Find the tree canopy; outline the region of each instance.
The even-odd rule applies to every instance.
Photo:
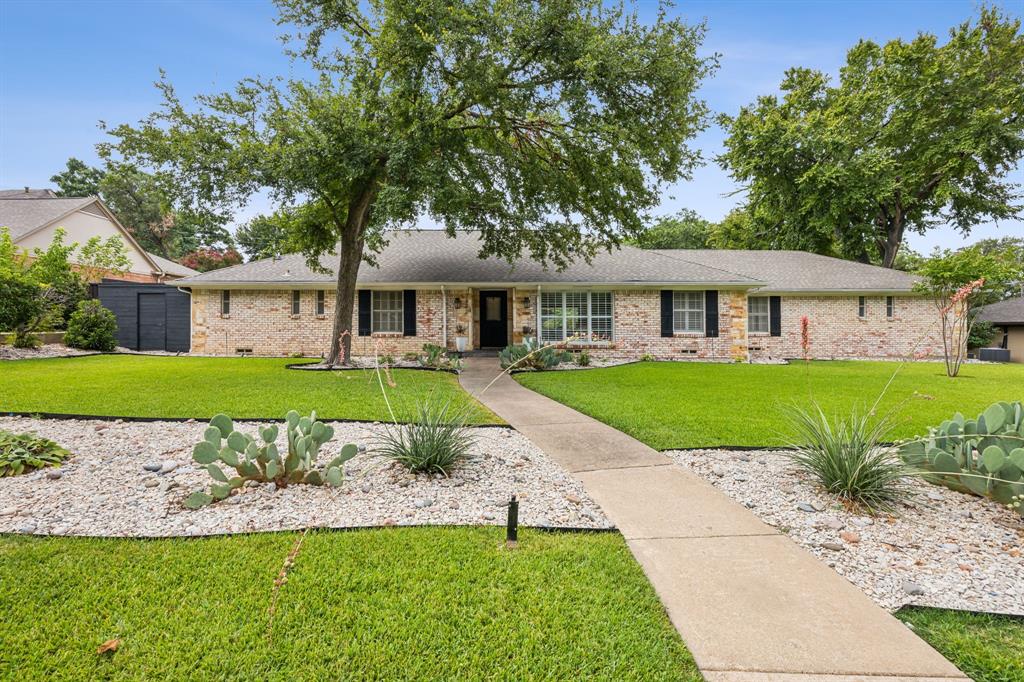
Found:
[[[233,242],[230,234],[225,227],[227,215],[217,213],[174,210],[170,194],[153,174],[144,172],[129,164],[117,163],[109,164],[103,169],[90,166],[76,158],[72,157],[67,160],[66,168],[49,179],[57,186],[57,193],[62,196],[99,196],[144,250],[173,259],[202,247],[231,246]]]
[[[764,96],[735,115],[719,117],[728,135],[719,161],[746,189],[755,220],[765,225],[773,247],[805,249],[894,267],[907,231],[923,233],[940,223],[949,223],[965,234],[982,221],[1021,217],[1018,188],[1005,178],[1024,154],[1024,42],[1019,23],[994,9],[983,8],[976,20],[954,28],[942,46],[934,35],[920,34],[913,41],[894,40],[884,45],[863,40],[850,50],[835,85],[825,73],[804,68],[789,69],[781,83],[782,97]]]
[[[649,24],[627,7],[594,0],[277,0],[281,22],[296,32],[286,37],[290,54],[316,72],[310,80],[247,79],[230,92],[198,96],[194,107],[182,102],[166,77],[160,80],[165,105],[135,126],[121,125],[109,130],[116,141],[100,148],[107,157],[120,156],[171,179],[184,205],[203,210],[242,205],[254,192],[265,191],[282,206],[306,203],[309,212],[296,241],[313,265],[320,254],[339,251],[336,315],[328,361],[348,360],[356,277],[362,258],[383,246],[386,229],[413,224],[420,216],[429,216],[448,230],[479,230],[482,254],[513,258],[524,252],[559,267],[639,233],[646,212],[658,204],[661,185],[689,177],[701,156],[686,143],[706,125],[707,109],[693,94],[717,61],[697,54],[705,29],[667,17],[663,7]]]
[[[297,250],[291,244],[292,236],[301,229],[301,208],[290,208],[277,211],[270,215],[257,216],[239,227],[235,233],[235,239],[239,247],[250,260],[272,257]]]
[[[683,209],[673,215],[662,216],[654,220],[652,225],[630,241],[633,245],[646,249],[701,249],[709,247],[709,240],[713,225],[691,209]]]

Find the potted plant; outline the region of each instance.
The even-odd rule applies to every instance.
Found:
[[[456,335],[455,340],[456,350],[460,353],[465,352],[468,346],[468,338],[465,334],[466,330],[464,325],[458,324],[456,327]]]

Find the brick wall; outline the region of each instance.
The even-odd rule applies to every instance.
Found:
[[[819,359],[860,358],[895,358],[916,355],[940,358],[943,352],[938,312],[932,300],[919,297],[894,296],[894,316],[887,317],[886,296],[866,296],[865,317],[858,317],[858,296],[783,296],[781,304],[781,337],[772,337],[766,334],[751,334],[749,340],[752,358],[802,358],[801,339],[801,317],[808,318],[811,357]]]
[[[613,291],[613,343],[587,346],[593,356],[634,359],[646,354],[662,360],[743,361],[750,357],[757,359],[801,357],[800,318],[808,316],[812,357],[823,359],[854,357],[895,358],[917,353],[930,356],[942,355],[937,313],[931,300],[912,297],[896,297],[893,318],[886,317],[885,297],[868,297],[865,318],[858,318],[857,297],[783,296],[781,337],[747,333],[747,301],[745,291],[720,290],[718,300],[719,335],[677,334],[668,338],[661,337],[660,291],[656,289]],[[333,321],[334,291],[325,292],[325,315],[315,316],[315,290],[302,290],[299,316],[291,316],[291,290],[232,290],[230,317],[220,316],[220,290],[195,290],[192,297],[192,352],[233,355],[238,348],[251,349],[255,355],[280,356],[297,353],[318,357],[326,351]],[[447,301],[447,347],[453,349],[460,324],[471,348],[478,347],[477,290],[461,289],[417,289],[417,335],[381,334],[353,338],[354,355],[390,354],[397,357],[407,352],[419,352],[425,343],[442,344],[444,320],[442,298]],[[533,288],[509,289],[509,332],[515,343],[536,332],[537,289]],[[357,328],[358,311],[352,327]]]

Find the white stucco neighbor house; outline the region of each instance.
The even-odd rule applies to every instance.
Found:
[[[63,228],[67,234],[65,242],[83,244],[93,237],[104,239],[114,236],[120,237],[125,244],[131,264],[127,273],[110,275],[115,279],[142,282],[165,282],[191,275],[197,275],[197,271],[143,250],[136,241],[98,197],[60,197],[50,190],[25,188],[14,190],[0,190],[0,226],[8,229],[16,246],[31,253],[35,248],[46,250],[58,228]]]

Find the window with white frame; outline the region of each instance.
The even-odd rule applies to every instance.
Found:
[[[770,333],[770,318],[769,297],[748,297],[748,332],[753,333]]]
[[[398,333],[403,332],[403,291],[373,291],[371,307],[371,332]]]
[[[540,338],[542,343],[553,343],[571,339],[575,342],[607,342],[612,340],[612,292],[596,292],[574,291],[572,292],[542,292],[540,300]]]
[[[316,315],[321,316],[325,314],[325,290],[317,290],[316,295]]]
[[[222,290],[221,293],[221,315],[226,316],[230,315],[231,299],[231,290]]]
[[[673,331],[684,333],[702,333],[704,329],[704,291],[674,291],[673,296]]]

